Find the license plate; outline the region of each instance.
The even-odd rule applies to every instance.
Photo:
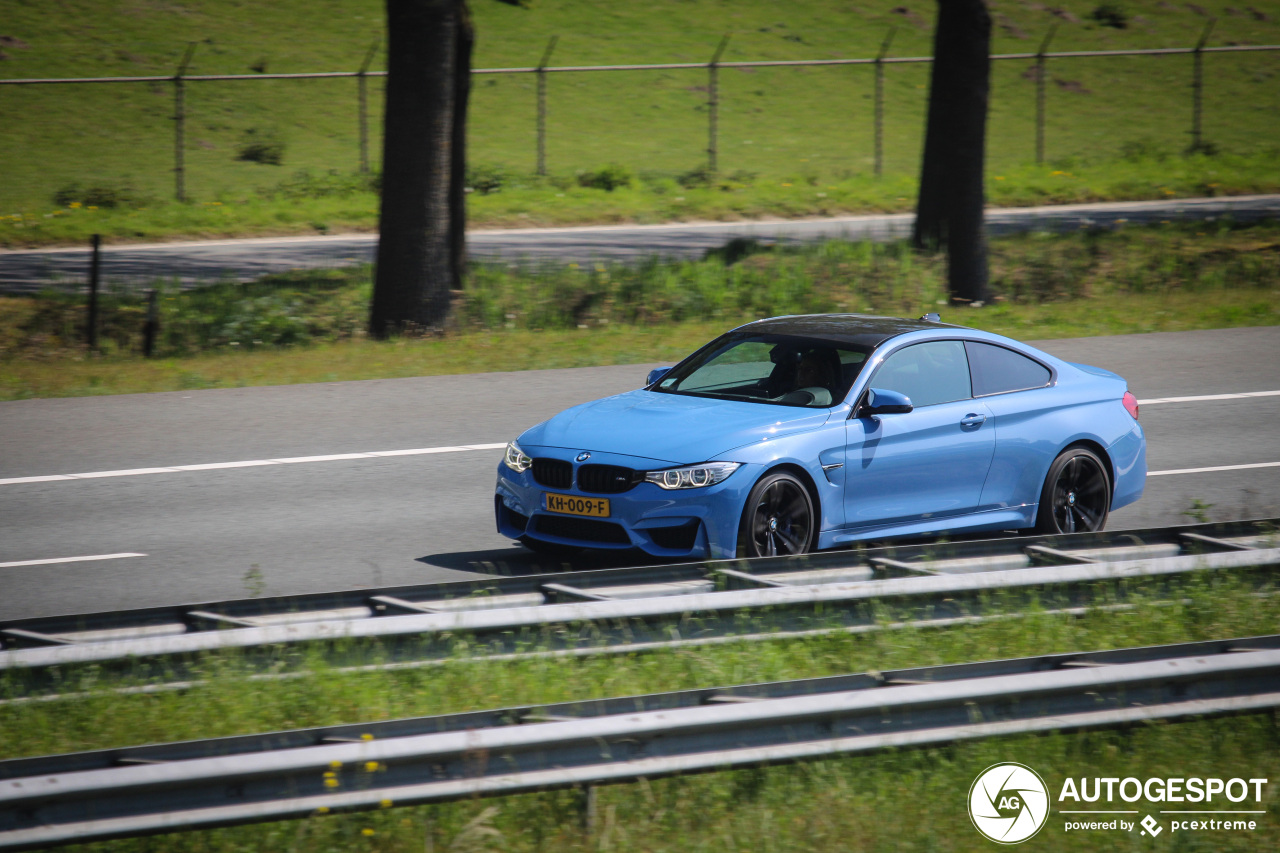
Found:
[[[555,513],[594,517],[608,517],[610,513],[610,503],[608,499],[598,498],[591,498],[553,493],[545,493],[545,505],[547,510]]]

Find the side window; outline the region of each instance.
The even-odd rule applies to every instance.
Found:
[[[995,345],[973,342],[965,342],[970,364],[974,397],[1044,387],[1050,383],[1052,375],[1048,369],[1038,362],[1012,350]]]
[[[894,353],[886,359],[871,381],[871,387],[896,391],[909,397],[915,408],[964,399],[971,397],[970,375],[964,344],[959,341],[932,341],[909,346]]]

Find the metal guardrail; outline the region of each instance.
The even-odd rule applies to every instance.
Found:
[[[150,660],[172,676],[193,655],[227,649],[274,654],[282,645],[307,644],[329,648],[337,665],[358,665],[362,640],[377,640],[378,660],[385,665],[456,657],[455,639],[466,637],[469,654],[569,654],[635,650],[676,643],[702,643],[799,632],[872,629],[890,614],[941,624],[971,618],[987,609],[990,594],[1000,592],[1004,607],[1034,598],[1044,607],[1071,608],[1093,601],[1092,585],[1133,578],[1171,576],[1202,570],[1230,570],[1271,578],[1280,564],[1279,519],[1124,532],[913,545],[749,561],[724,561],[488,579],[470,582],[228,602],[3,623],[0,634],[11,647],[0,652],[0,669],[23,674],[34,688],[52,672],[81,664],[124,665],[135,675]],[[767,615],[767,626],[740,619],[744,611]]]
[[[1253,712],[1280,707],[1280,634],[1260,637],[939,666],[808,680],[527,707],[0,762],[0,850],[15,850],[174,831],[598,784],[920,746],[1008,734],[1120,727],[1149,721]]]

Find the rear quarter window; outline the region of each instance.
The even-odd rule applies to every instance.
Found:
[[[1051,371],[1035,360],[1007,348],[990,344],[966,341],[965,345],[971,373],[973,393],[976,397],[1044,387],[1050,384],[1052,377]]]

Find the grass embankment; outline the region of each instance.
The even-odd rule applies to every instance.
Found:
[[[915,197],[929,72],[926,63],[885,67],[884,177],[874,178],[874,70],[868,67],[722,69],[719,76],[719,178],[706,175],[708,79],[705,69],[553,75],[548,82],[547,178],[535,178],[535,81],[532,74],[475,77],[469,127],[472,226],[743,218],[907,209]],[[239,234],[318,233],[375,228],[377,201],[358,167],[357,84],[348,80],[191,82],[186,89],[186,204],[174,203],[172,86],[168,84],[0,86],[0,108],[11,120],[0,125],[0,247],[81,242],[93,232],[117,241]],[[1211,54],[1204,61],[1203,152],[1189,158],[1192,60],[1189,56],[1050,60],[1045,165],[1035,167],[1035,86],[1032,60],[994,62],[988,138],[989,196],[995,205],[1276,191],[1280,53]],[[230,74],[354,70],[385,27],[381,0],[285,0],[254,10],[252,28],[236,0],[195,0],[179,5],[65,0],[54,15],[39,3],[8,3],[0,46],[4,78],[173,75],[187,42],[198,43],[189,74]],[[891,56],[927,56],[932,52],[933,4],[867,6],[830,0],[695,2],[672,0],[625,4],[596,0],[518,4],[480,0],[471,3],[478,34],[475,68],[535,66],[550,37],[559,37],[552,65],[635,64],[708,61],[723,33],[732,33],[724,61],[875,57],[888,30],[896,27]],[[1052,5],[1007,2],[994,11],[993,52],[1031,53],[1056,25],[1051,51],[1186,47],[1196,44],[1210,15],[1217,18],[1210,45],[1280,44],[1280,0],[1259,0],[1244,10],[1223,2],[1171,4],[1156,0],[1099,5],[1095,0],[1062,0]],[[370,148],[374,174],[381,158],[382,79],[369,81]],[[1100,7],[1114,7],[1120,18],[1095,15]]]
[[[370,285],[368,269],[301,272],[269,277],[253,283],[215,285],[184,292],[162,284],[158,359],[139,357],[145,307],[137,294],[109,295],[101,301],[101,356],[84,352],[84,297],[54,294],[0,299],[0,399],[194,389],[677,360],[731,325],[774,314],[843,311],[910,316],[941,309],[945,320],[1027,339],[1275,324],[1280,318],[1280,225],[1237,227],[1222,222],[1060,235],[1038,234],[994,240],[990,251],[994,302],[982,308],[939,309],[946,283],[943,259],[917,255],[903,244],[831,243],[799,248],[774,248],[745,244],[741,256],[719,254],[700,261],[619,266],[569,264],[530,270],[477,264],[456,307],[454,325],[443,337],[376,342],[364,339]]]
[[[935,749],[833,759],[799,766],[729,772],[600,788],[594,834],[581,829],[578,797],[571,792],[516,796],[499,800],[402,809],[158,838],[96,846],[90,849],[177,851],[302,850],[316,851],[503,850],[737,851],[986,850],[989,844],[972,829],[964,806],[969,786],[976,774],[997,761],[1018,761],[1038,769],[1055,791],[1070,776],[1197,776],[1280,779],[1280,734],[1273,715],[1147,726],[1123,732],[1002,738]],[[949,629],[904,629],[794,641],[759,642],[635,655],[513,662],[456,661],[422,669],[343,674],[308,664],[310,675],[267,685],[246,682],[235,661],[208,660],[209,683],[181,692],[120,696],[106,691],[116,684],[93,672],[66,688],[93,690],[91,698],[0,706],[0,758],[519,705],[1072,651],[1244,636],[1271,632],[1280,619],[1280,599],[1223,576],[1201,575],[1174,582],[1175,604],[1154,604],[1158,584],[1129,582],[1130,610],[1092,610],[1080,617],[1031,610],[1022,618]],[[1191,849],[1274,850],[1280,839],[1275,786],[1271,785],[1257,832],[1193,837]],[[1036,837],[1037,850],[1091,850],[1137,841],[1117,836],[1065,834],[1057,818]],[[1114,600],[1100,589],[1095,604]]]

